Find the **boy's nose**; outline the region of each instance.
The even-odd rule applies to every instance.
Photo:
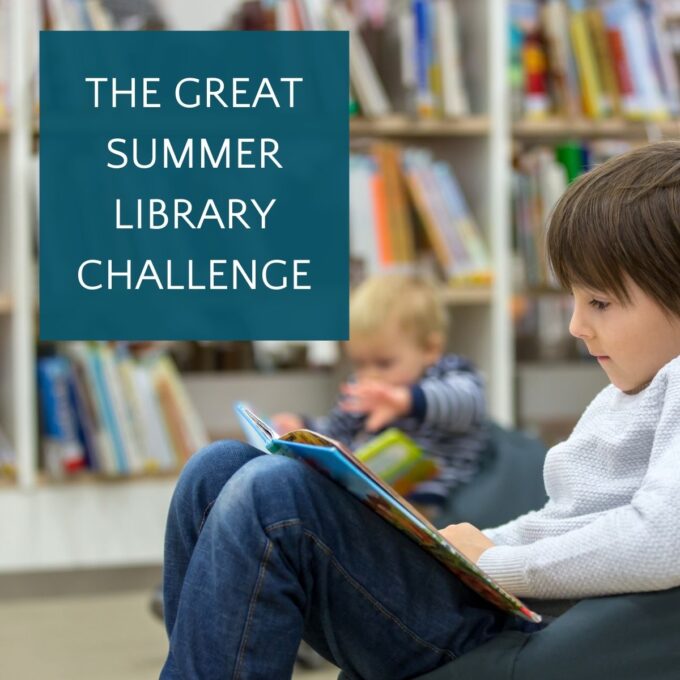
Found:
[[[578,307],[576,304],[574,307],[569,325],[569,331],[574,337],[582,339],[592,338],[593,334],[592,328],[588,325]]]

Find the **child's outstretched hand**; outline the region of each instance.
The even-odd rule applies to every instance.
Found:
[[[343,410],[354,413],[362,413],[367,415],[365,427],[369,432],[378,430],[398,418],[408,414],[411,408],[411,392],[407,387],[390,385],[385,383],[374,381],[361,381],[343,385],[341,391],[345,398],[341,403]]]
[[[279,413],[272,416],[271,421],[278,433],[284,434],[291,431],[303,428],[304,424],[303,420],[297,415],[292,413]]]
[[[445,529],[440,529],[440,533],[463,554],[474,563],[477,563],[483,552],[495,545],[492,541],[473,525],[468,523],[448,525]]]

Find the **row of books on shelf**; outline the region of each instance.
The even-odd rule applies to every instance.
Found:
[[[8,116],[12,108],[11,82],[9,68],[11,61],[10,55],[11,33],[10,11],[18,11],[20,3],[33,4],[27,15],[32,23],[32,34],[30,38],[32,56],[34,88],[36,102],[38,97],[38,34],[40,30],[140,30],[161,29],[166,27],[163,17],[157,8],[154,0],[136,0],[132,2],[125,0],[29,0],[0,0],[0,118]]]
[[[372,146],[369,153],[352,154],[350,160],[350,248],[352,257],[363,263],[364,273],[368,275],[403,265],[417,264],[423,252],[433,252],[445,281],[452,283],[490,284],[492,276],[489,253],[479,228],[469,208],[462,190],[450,165],[433,157],[429,151],[417,148],[405,148],[389,143],[377,143]]]
[[[147,30],[164,28],[165,24],[153,0],[137,0],[133,2],[117,0],[40,0],[39,27],[44,30]]]
[[[44,357],[38,360],[38,385],[42,439],[42,454],[45,470],[59,477],[87,469],[106,475],[131,475],[151,472],[178,470],[188,457],[207,442],[206,432],[186,393],[174,363],[164,354],[155,353],[143,358],[134,358],[125,345],[104,343],[69,343],[67,354]]]
[[[589,143],[567,142],[552,147],[540,146],[517,153],[513,163],[513,214],[516,251],[520,254],[521,270],[516,284],[534,289],[555,287],[555,282],[547,267],[544,245],[550,211],[572,180],[592,167],[631,148],[629,142],[614,140],[597,140]]]
[[[631,119],[664,120],[680,114],[680,88],[673,36],[678,31],[670,27],[678,12],[677,3],[660,0],[510,0],[510,78],[513,94],[512,107],[515,118],[541,118],[553,115],[599,119],[609,116],[618,116]]]
[[[457,2],[453,0],[395,0],[391,2],[348,2],[344,0],[252,0],[244,3],[232,19],[231,28],[251,30],[346,30],[350,32],[350,112],[370,117],[385,116],[396,111],[425,118],[465,116],[471,112],[464,72]]]
[[[346,30],[350,32],[350,112],[368,117],[383,117],[395,111],[426,118],[466,116],[471,112],[462,56],[465,52],[464,34],[459,25],[457,0],[396,0],[392,2],[353,2],[346,0],[246,0],[238,4],[224,27],[237,30]],[[68,30],[161,29],[167,27],[163,17],[151,0],[124,3],[119,0],[41,0],[36,18],[36,40],[38,30]],[[7,54],[0,54],[0,115],[10,105],[7,90]],[[0,36],[9,38],[8,0],[0,0]],[[10,42],[3,39],[3,53]]]

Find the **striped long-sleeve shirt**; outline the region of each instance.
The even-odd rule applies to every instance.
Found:
[[[446,355],[427,370],[419,382],[411,386],[412,405],[411,412],[406,416],[386,425],[384,429],[396,427],[413,439],[425,453],[437,463],[440,471],[438,476],[419,485],[408,498],[424,505],[443,505],[451,490],[460,484],[470,481],[477,471],[480,457],[488,439],[485,427],[485,398],[483,381],[470,361],[456,355]],[[366,415],[344,412],[338,404],[327,417],[306,420],[308,427],[339,441],[352,449],[356,449],[378,433],[366,433],[364,426]]]

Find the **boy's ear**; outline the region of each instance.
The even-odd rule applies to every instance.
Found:
[[[433,331],[428,336],[426,346],[426,350],[433,362],[434,361],[438,360],[444,351],[445,343],[445,337],[443,333],[438,331]]]

